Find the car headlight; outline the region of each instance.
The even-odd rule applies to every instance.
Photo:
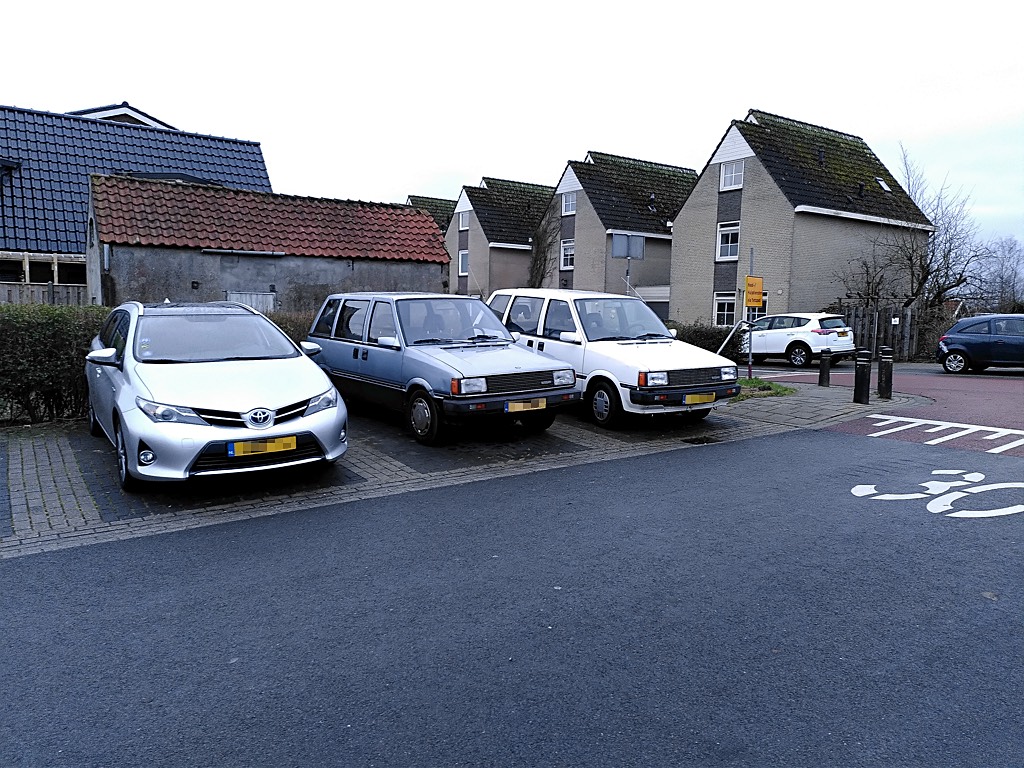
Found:
[[[309,416],[318,412],[331,408],[336,407],[338,403],[338,394],[336,389],[333,388],[315,397],[311,398],[303,416]]]
[[[571,370],[557,370],[553,372],[553,384],[556,386],[570,386],[575,385],[575,371],[570,369]]]
[[[638,385],[642,387],[645,386],[668,386],[668,372],[662,372],[640,372],[638,376]]]
[[[721,367],[721,378],[724,380],[734,380],[738,378],[737,373],[737,368],[734,366],[727,367]]]
[[[163,404],[136,397],[136,403],[140,410],[144,413],[153,421],[159,423],[182,423],[208,425],[205,421],[190,408]]]
[[[476,378],[452,379],[451,388],[452,394],[460,394],[464,395],[469,394],[481,394],[487,392],[487,386],[485,377],[478,377]]]

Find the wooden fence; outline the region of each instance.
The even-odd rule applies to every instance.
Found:
[[[0,304],[48,304],[70,306],[83,306],[88,304],[87,285],[55,285],[51,283],[0,283]]]
[[[857,348],[871,350],[873,359],[878,357],[881,347],[885,346],[893,349],[895,361],[930,360],[934,354],[938,338],[953,322],[952,317],[942,313],[931,312],[925,313],[912,307],[906,308],[900,305],[877,305],[873,306],[846,306],[840,310],[853,330]]]

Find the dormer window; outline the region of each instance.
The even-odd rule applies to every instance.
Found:
[[[743,159],[738,161],[726,162],[721,164],[721,170],[720,191],[723,191],[743,188],[744,163]]]
[[[880,185],[884,192],[892,194],[891,188],[888,185],[881,177],[876,177],[875,181]]]
[[[562,215],[564,216],[576,214],[576,191],[572,191],[570,192],[566,192],[562,194]]]

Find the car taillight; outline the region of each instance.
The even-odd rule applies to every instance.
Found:
[[[948,335],[942,335],[939,340],[940,344],[942,342],[947,338],[948,338]]]
[[[812,329],[812,333],[813,332],[820,335],[827,335],[833,331],[830,329]]]

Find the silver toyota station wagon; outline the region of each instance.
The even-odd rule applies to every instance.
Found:
[[[338,293],[327,297],[312,326],[307,340],[323,348],[317,360],[344,394],[403,413],[416,440],[429,446],[443,441],[450,427],[466,420],[491,416],[517,421],[528,430],[540,432],[552,425],[558,410],[578,400],[573,368],[549,356],[538,356],[516,345],[512,335],[480,299],[466,296],[425,293]]]
[[[248,306],[229,302],[143,304],[131,301],[114,308],[91,345],[85,366],[88,383],[90,432],[106,436],[115,445],[119,480],[125,491],[138,487],[140,481],[173,481],[203,475],[219,475],[334,462],[347,451],[347,409],[334,385],[309,356],[320,351],[312,344],[297,345],[268,318]]]

